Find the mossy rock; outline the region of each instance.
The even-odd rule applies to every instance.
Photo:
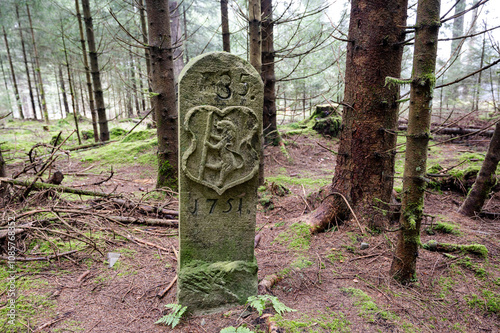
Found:
[[[340,116],[340,114],[338,110],[335,106],[328,104],[324,104],[322,105],[316,105],[310,119],[319,118],[326,118],[332,116]]]
[[[341,128],[342,122],[341,117],[337,116],[330,116],[326,118],[315,118],[315,123],[312,128],[319,133],[325,136],[336,137],[339,135]]]

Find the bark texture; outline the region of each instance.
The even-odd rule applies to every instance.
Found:
[[[86,31],[91,70],[94,94],[98,119],[99,129],[99,139],[102,141],[108,141],[110,137],[109,132],[102,86],[98,61],[98,54],[95,42],[93,22],[90,10],[89,0],[82,0],[82,6]]]
[[[481,211],[485,201],[496,182],[496,178],[495,174],[500,158],[500,123],[497,123],[495,129],[494,134],[490,142],[485,159],[474,184],[466,199],[459,209],[459,213],[468,216],[473,216]]]
[[[170,20],[170,13],[168,0],[162,1],[146,0],[146,8],[149,25],[149,49],[151,60],[151,69],[150,78],[153,95],[152,100],[152,106],[155,110],[156,114],[158,145],[158,172],[157,187],[169,187],[175,189],[178,187],[178,159],[177,152],[178,148],[177,127],[177,107],[175,87],[174,64],[173,53],[171,41]]]
[[[395,132],[397,128],[399,89],[398,85],[385,85],[385,77],[400,77],[403,47],[401,42],[405,39],[404,27],[406,23],[407,0],[352,0],[351,6],[346,65],[345,86],[340,144],[335,172],[329,195],[317,209],[311,213],[307,221],[312,231],[320,231],[335,223],[335,218],[346,219],[351,213],[344,201],[349,201],[358,218],[363,218],[370,226],[383,226],[387,220],[383,210],[388,210],[392,192],[395,157],[394,149],[396,142]]]
[[[274,30],[273,11],[272,0],[261,0],[262,20],[262,27],[261,31],[262,43],[262,71],[261,76],[264,83],[264,95],[263,118],[264,143],[269,143],[278,144],[279,138],[277,129],[276,112],[276,96],[275,85],[276,81],[274,64],[275,60],[274,47]]]
[[[230,34],[229,30],[228,13],[228,0],[221,0],[221,17],[222,35],[223,47],[223,51],[231,53],[230,52]]]
[[[435,70],[437,51],[438,36],[440,24],[440,0],[419,0],[418,2],[413,63],[413,73],[410,96],[410,105],[403,184],[402,203],[400,221],[401,225],[396,248],[390,272],[393,277],[403,283],[408,283],[416,278],[416,262],[420,240],[420,228],[423,211],[427,157],[428,142],[430,137],[431,107],[433,90],[435,83]]]

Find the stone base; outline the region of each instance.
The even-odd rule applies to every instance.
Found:
[[[241,261],[228,261],[224,262],[208,263],[200,261],[194,261],[183,267],[178,274],[178,288],[177,295],[178,303],[188,307],[189,312],[195,314],[206,314],[219,312],[234,306],[244,304],[249,296],[256,296],[258,283],[257,274],[258,268],[255,259],[253,262]]]

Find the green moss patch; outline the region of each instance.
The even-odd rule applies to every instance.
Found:
[[[298,252],[304,252],[308,251],[310,247],[311,235],[309,228],[309,226],[303,223],[298,222],[292,224],[289,228],[281,233],[277,236],[276,241],[281,244],[286,246],[290,250]]]
[[[312,314],[302,314],[297,320],[286,320],[283,316],[279,315],[274,316],[274,320],[279,327],[284,329],[284,332],[290,333],[317,332],[349,332],[351,331],[349,327],[351,324],[345,317],[343,313],[339,311],[331,311],[328,307],[323,311],[318,311]]]

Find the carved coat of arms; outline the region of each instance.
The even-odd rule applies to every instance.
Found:
[[[244,106],[232,106],[221,109],[214,106],[205,105],[192,108],[187,112],[183,126],[185,130],[191,137],[189,146],[182,156],[181,161],[182,171],[192,180],[214,190],[220,195],[230,188],[248,181],[258,172],[260,143],[258,119],[253,110]]]

